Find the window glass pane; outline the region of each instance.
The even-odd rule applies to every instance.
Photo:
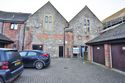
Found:
[[[88,27],[88,32],[90,32],[90,27]]]
[[[48,16],[45,16],[45,23],[48,23]]]
[[[33,46],[33,50],[43,50],[43,45],[33,45],[32,48]]]
[[[11,24],[11,29],[17,30],[18,28],[18,24]]]
[[[0,61],[4,61],[4,56],[3,58],[4,54],[3,51],[0,51]]]
[[[86,19],[84,19],[84,26],[86,26]]]
[[[49,16],[49,23],[52,23],[52,16]]]
[[[89,27],[90,23],[90,20],[89,19],[87,21]]]
[[[27,52],[20,52],[21,57],[22,56],[26,56]]]
[[[19,53],[18,52],[14,50],[9,50],[11,51],[7,51],[5,52],[7,60],[11,60],[9,59],[15,60],[21,58]]]
[[[17,24],[13,24],[16,26],[14,26],[14,30],[17,30],[18,29],[18,25]]]
[[[29,51],[28,56],[36,56],[38,54],[35,52],[30,52]]]
[[[14,29],[14,24],[11,24],[11,29]]]

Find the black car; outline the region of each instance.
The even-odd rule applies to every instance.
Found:
[[[49,66],[50,62],[50,55],[49,54],[44,52],[40,50],[26,50],[28,51],[23,51],[19,52],[22,58],[23,64],[24,62],[24,67],[35,67],[37,69],[42,69],[44,67]]]
[[[16,78],[20,76],[22,74],[23,70],[23,64],[21,60],[21,57],[18,51],[16,50],[4,48],[0,48],[0,83],[8,83],[12,81]]]

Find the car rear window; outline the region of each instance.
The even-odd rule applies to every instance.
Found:
[[[4,52],[2,51],[0,51],[0,61],[4,61],[5,60],[4,57]]]
[[[19,51],[13,50],[7,50],[9,51],[5,51],[6,59],[9,60],[13,60],[20,59],[21,58],[19,53],[17,52]]]

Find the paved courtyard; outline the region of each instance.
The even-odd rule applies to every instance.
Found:
[[[87,63],[82,63],[81,60],[75,59],[52,59],[51,65],[49,67],[42,70],[38,70],[30,68],[31,69],[25,69],[21,77],[20,76],[17,80],[16,79],[14,83],[125,83],[125,75],[123,75],[108,69],[95,65]]]

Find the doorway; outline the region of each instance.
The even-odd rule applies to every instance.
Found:
[[[81,57],[84,57],[85,47],[83,46],[81,46]]]
[[[64,54],[63,50],[63,46],[59,46],[59,57],[63,58],[61,57],[63,57],[63,52]]]

